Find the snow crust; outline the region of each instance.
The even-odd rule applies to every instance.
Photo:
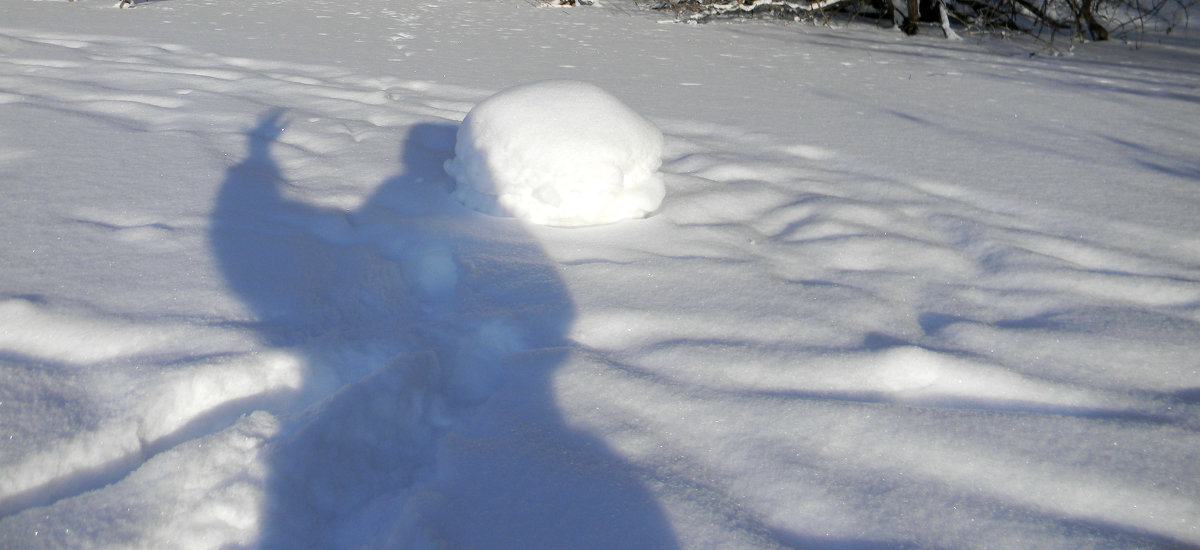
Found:
[[[509,215],[542,225],[563,226],[586,226],[644,217],[658,208],[666,193],[659,171],[664,137],[654,125],[605,91],[589,83],[563,80],[532,83],[503,90],[480,103],[469,112],[458,131],[454,158],[444,166],[458,184],[453,196],[469,207],[493,215]]]
[[[1025,40],[904,38],[867,26],[836,29],[755,22],[679,25],[620,0],[585,9],[539,9],[527,2],[241,1],[237,4],[177,0],[114,9],[110,0],[5,3],[0,35],[0,549],[851,548],[1195,548],[1200,544],[1200,198],[1197,192],[1198,43],[1179,33],[1140,45],[1088,44],[1069,57],[1029,56],[1045,46]],[[565,231],[464,209],[446,170],[469,112],[508,85],[584,79],[636,105],[664,135],[659,176],[671,190],[648,219]],[[480,166],[500,140],[480,139],[468,156]],[[517,102],[509,113],[523,121],[531,104]]]

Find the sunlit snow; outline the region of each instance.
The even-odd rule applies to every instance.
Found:
[[[548,10],[526,1],[148,0],[120,10],[110,0],[0,2],[0,549],[507,548],[1183,548],[1200,546],[1200,55],[1200,44],[1184,30],[1137,44],[1086,44],[1059,58],[1035,40],[968,34],[954,42],[856,24],[729,20],[690,26],[632,0]]]
[[[663,138],[657,128],[609,94],[591,84],[575,81],[545,81],[507,89],[485,100],[469,112],[458,131],[454,158],[444,166],[459,184],[453,195],[473,209],[497,215],[510,215],[543,225],[570,226],[597,225],[646,216],[661,204],[665,191],[659,171]]]

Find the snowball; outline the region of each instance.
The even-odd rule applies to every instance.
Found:
[[[534,223],[558,226],[580,226],[612,223],[623,219],[644,217],[659,206],[666,192],[659,170],[663,141],[662,134],[654,125],[608,93],[591,84],[574,81],[545,81],[506,89],[476,105],[458,128],[455,157],[445,163],[445,170],[458,182],[453,196],[469,207],[492,215],[517,217]]]

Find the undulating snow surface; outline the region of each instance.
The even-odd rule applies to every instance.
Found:
[[[1119,43],[1083,46],[1071,57],[1048,57],[1034,42],[975,37],[957,43],[869,28],[747,22],[681,25],[627,2],[557,10],[504,1],[161,0],[117,10],[109,0],[0,2],[0,548],[984,548],[1174,548],[1200,546],[1200,46],[1188,35],[1149,40],[1136,52]],[[475,212],[453,197],[464,188],[442,169],[457,148],[481,163],[497,141],[462,142],[468,112],[501,89],[544,80],[591,81],[661,128],[665,199],[652,217],[568,230]]]
[[[509,215],[539,224],[558,226],[598,225],[645,216],[659,207],[666,192],[659,171],[664,137],[655,126],[609,94],[591,84],[577,81],[544,81],[510,88],[486,99],[468,113],[458,129],[454,157],[444,166],[457,183],[454,196],[471,208],[496,215]]]

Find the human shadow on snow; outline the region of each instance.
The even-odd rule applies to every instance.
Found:
[[[409,130],[402,152],[403,173],[386,180],[361,207],[351,212],[311,205],[288,196],[291,185],[272,152],[287,125],[283,110],[269,110],[246,135],[246,157],[227,171],[214,211],[210,244],[228,286],[248,307],[251,326],[267,347],[301,353],[308,366],[300,396],[267,451],[269,469],[259,548],[431,547],[452,548],[672,548],[678,546],[664,512],[633,469],[598,438],[565,425],[551,385],[552,372],[564,358],[565,332],[574,315],[572,302],[549,260],[517,222],[468,212],[449,199],[442,163],[453,154],[454,124],[417,124]]]

